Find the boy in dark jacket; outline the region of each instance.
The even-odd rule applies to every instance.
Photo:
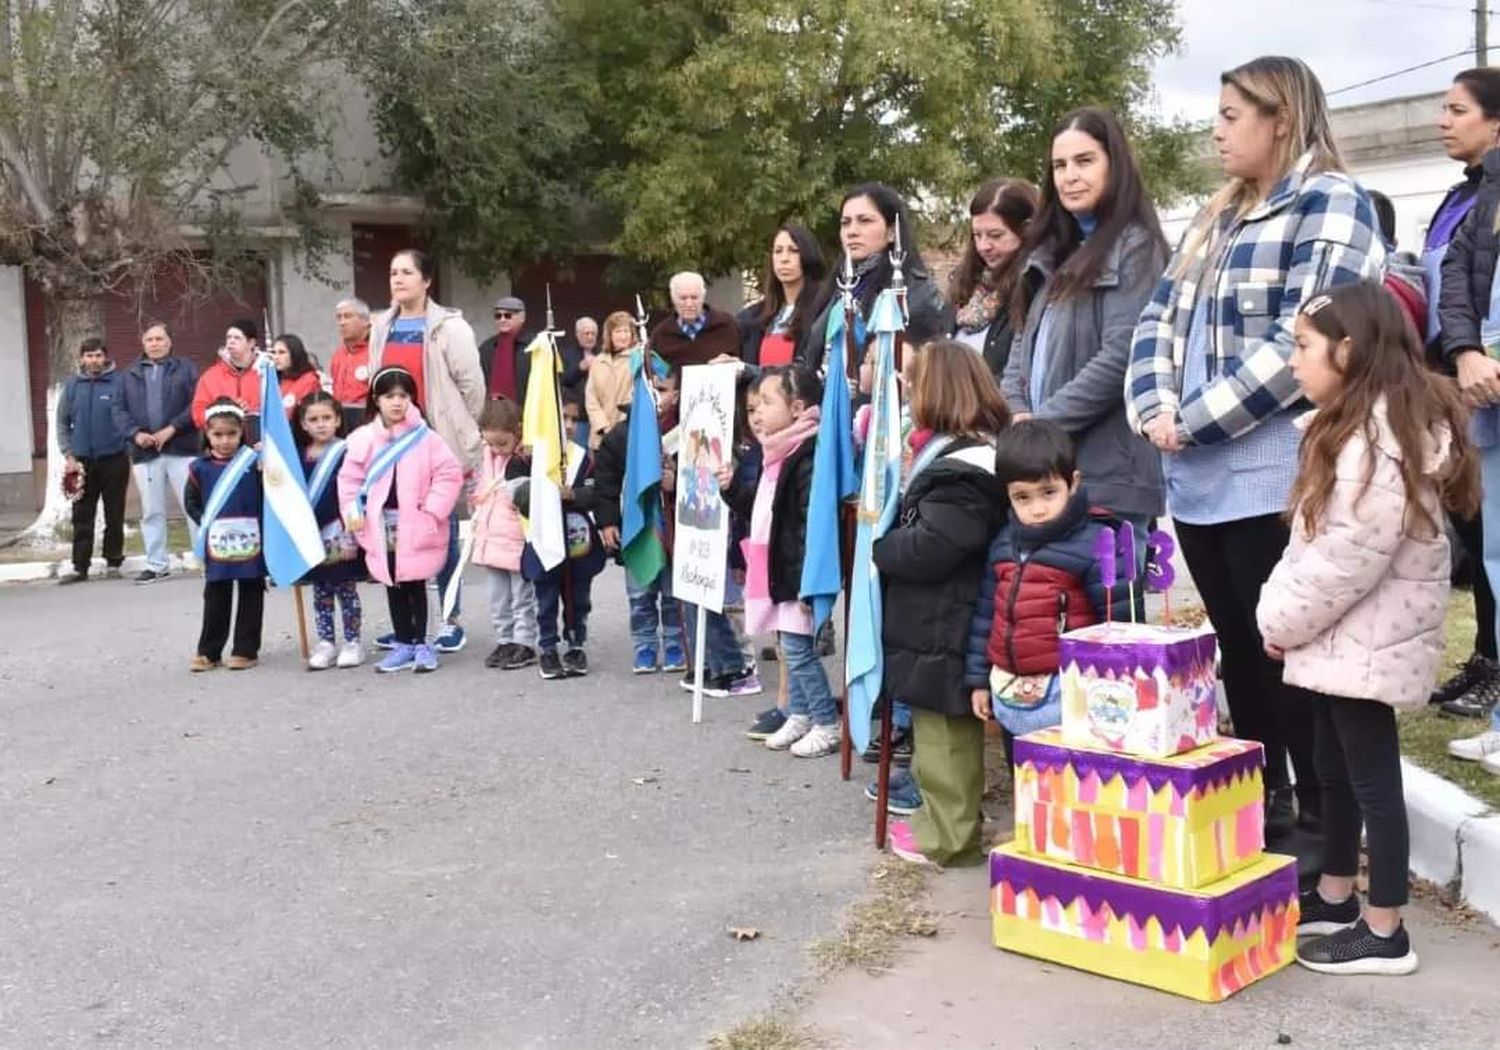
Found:
[[[1059,637],[1064,632],[1095,624],[1107,616],[1123,621],[1130,619],[1129,589],[1124,582],[1135,572],[1134,566],[1119,566],[1119,582],[1111,593],[1105,590],[1095,553],[1097,538],[1106,525],[1092,518],[1068,433],[1056,424],[1036,419],[1016,424],[997,441],[996,474],[1005,485],[1011,508],[1009,521],[993,539],[970,629],[965,677],[976,717],[992,711],[1007,734],[1020,735],[1059,724],[1061,712],[1057,681]]]
[[[131,473],[125,437],[116,420],[123,397],[123,385],[101,339],[88,337],[79,347],[79,371],[67,379],[58,403],[57,430],[60,448],[65,458],[64,487],[79,493],[72,507],[72,558],[76,574],[59,581],[66,584],[87,580],[92,559],[97,507],[102,498],[105,520],[103,551],[109,577],[118,577],[123,559],[123,531],[126,494]]]

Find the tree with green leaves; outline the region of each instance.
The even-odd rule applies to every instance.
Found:
[[[102,332],[101,294],[145,284],[167,269],[205,287],[222,287],[242,273],[247,256],[243,208],[264,185],[259,156],[275,162],[288,189],[273,222],[310,215],[317,195],[303,168],[304,158],[324,156],[326,103],[332,72],[318,64],[333,55],[358,7],[343,0],[0,0],[0,252],[0,262],[21,267],[44,291],[54,414],[57,389],[73,368],[80,339]],[[45,538],[61,518],[55,477],[59,468],[54,433],[46,509],[32,531]],[[308,246],[317,246],[316,226],[309,220],[303,224]]]
[[[1169,196],[1191,184],[1182,129],[1154,125],[1148,115],[1150,64],[1178,44],[1171,0],[1012,0],[1006,4],[945,0],[654,0],[561,0],[559,19],[581,62],[591,68],[598,93],[589,116],[602,149],[593,189],[615,215],[615,250],[661,271],[689,265],[717,274],[759,263],[776,224],[792,216],[808,222],[831,244],[842,189],[861,180],[883,180],[918,202],[927,218],[951,218],[982,179],[999,174],[1043,178],[1050,125],[1067,109],[1086,102],[1109,105],[1131,126],[1158,196]]]

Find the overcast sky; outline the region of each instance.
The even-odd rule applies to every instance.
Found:
[[[1155,82],[1163,114],[1206,120],[1213,116],[1221,72],[1260,54],[1284,54],[1302,58],[1317,73],[1334,106],[1442,90],[1456,72],[1474,64],[1472,53],[1348,92],[1339,89],[1473,47],[1473,0],[1256,0],[1237,2],[1222,0],[1179,0],[1179,22],[1184,29],[1182,52],[1157,64]],[[1500,63],[1500,19],[1491,18],[1491,62]]]

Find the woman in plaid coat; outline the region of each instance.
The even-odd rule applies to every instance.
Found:
[[[1281,681],[1281,666],[1266,656],[1254,619],[1258,595],[1290,538],[1284,515],[1297,464],[1299,437],[1292,420],[1306,405],[1288,365],[1297,308],[1319,290],[1364,278],[1381,279],[1385,261],[1375,213],[1365,192],[1347,175],[1331,131],[1324,91],[1312,71],[1298,59],[1263,56],[1224,74],[1213,136],[1228,181],[1189,226],[1135,332],[1125,391],[1130,425],[1162,451],[1168,505],[1188,567],[1220,640],[1224,684],[1236,734],[1266,745],[1267,836],[1282,839],[1294,828],[1294,797],[1305,824],[1316,824],[1320,794],[1313,765],[1311,712],[1291,698]],[[1288,756],[1296,773],[1295,797],[1286,772]]]

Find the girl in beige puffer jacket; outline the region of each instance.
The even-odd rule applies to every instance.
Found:
[[[1320,408],[1296,421],[1302,432],[1299,475],[1291,494],[1291,542],[1262,590],[1257,618],[1268,655],[1285,661],[1284,682],[1314,709],[1314,757],[1322,792],[1323,866],[1318,887],[1302,897],[1299,933],[1324,935],[1298,946],[1299,962],[1322,973],[1412,973],[1418,963],[1399,914],[1407,899],[1408,841],[1395,707],[1423,704],[1436,679],[1449,587],[1449,552],[1441,515],[1445,507],[1471,516],[1478,502],[1477,457],[1466,436],[1467,416],[1453,381],[1426,370],[1419,345],[1394,300],[1377,283],[1360,281],[1308,300],[1297,317],[1291,367],[1305,395]],[[1362,823],[1368,835],[1369,903],[1363,917],[1354,891]]]

